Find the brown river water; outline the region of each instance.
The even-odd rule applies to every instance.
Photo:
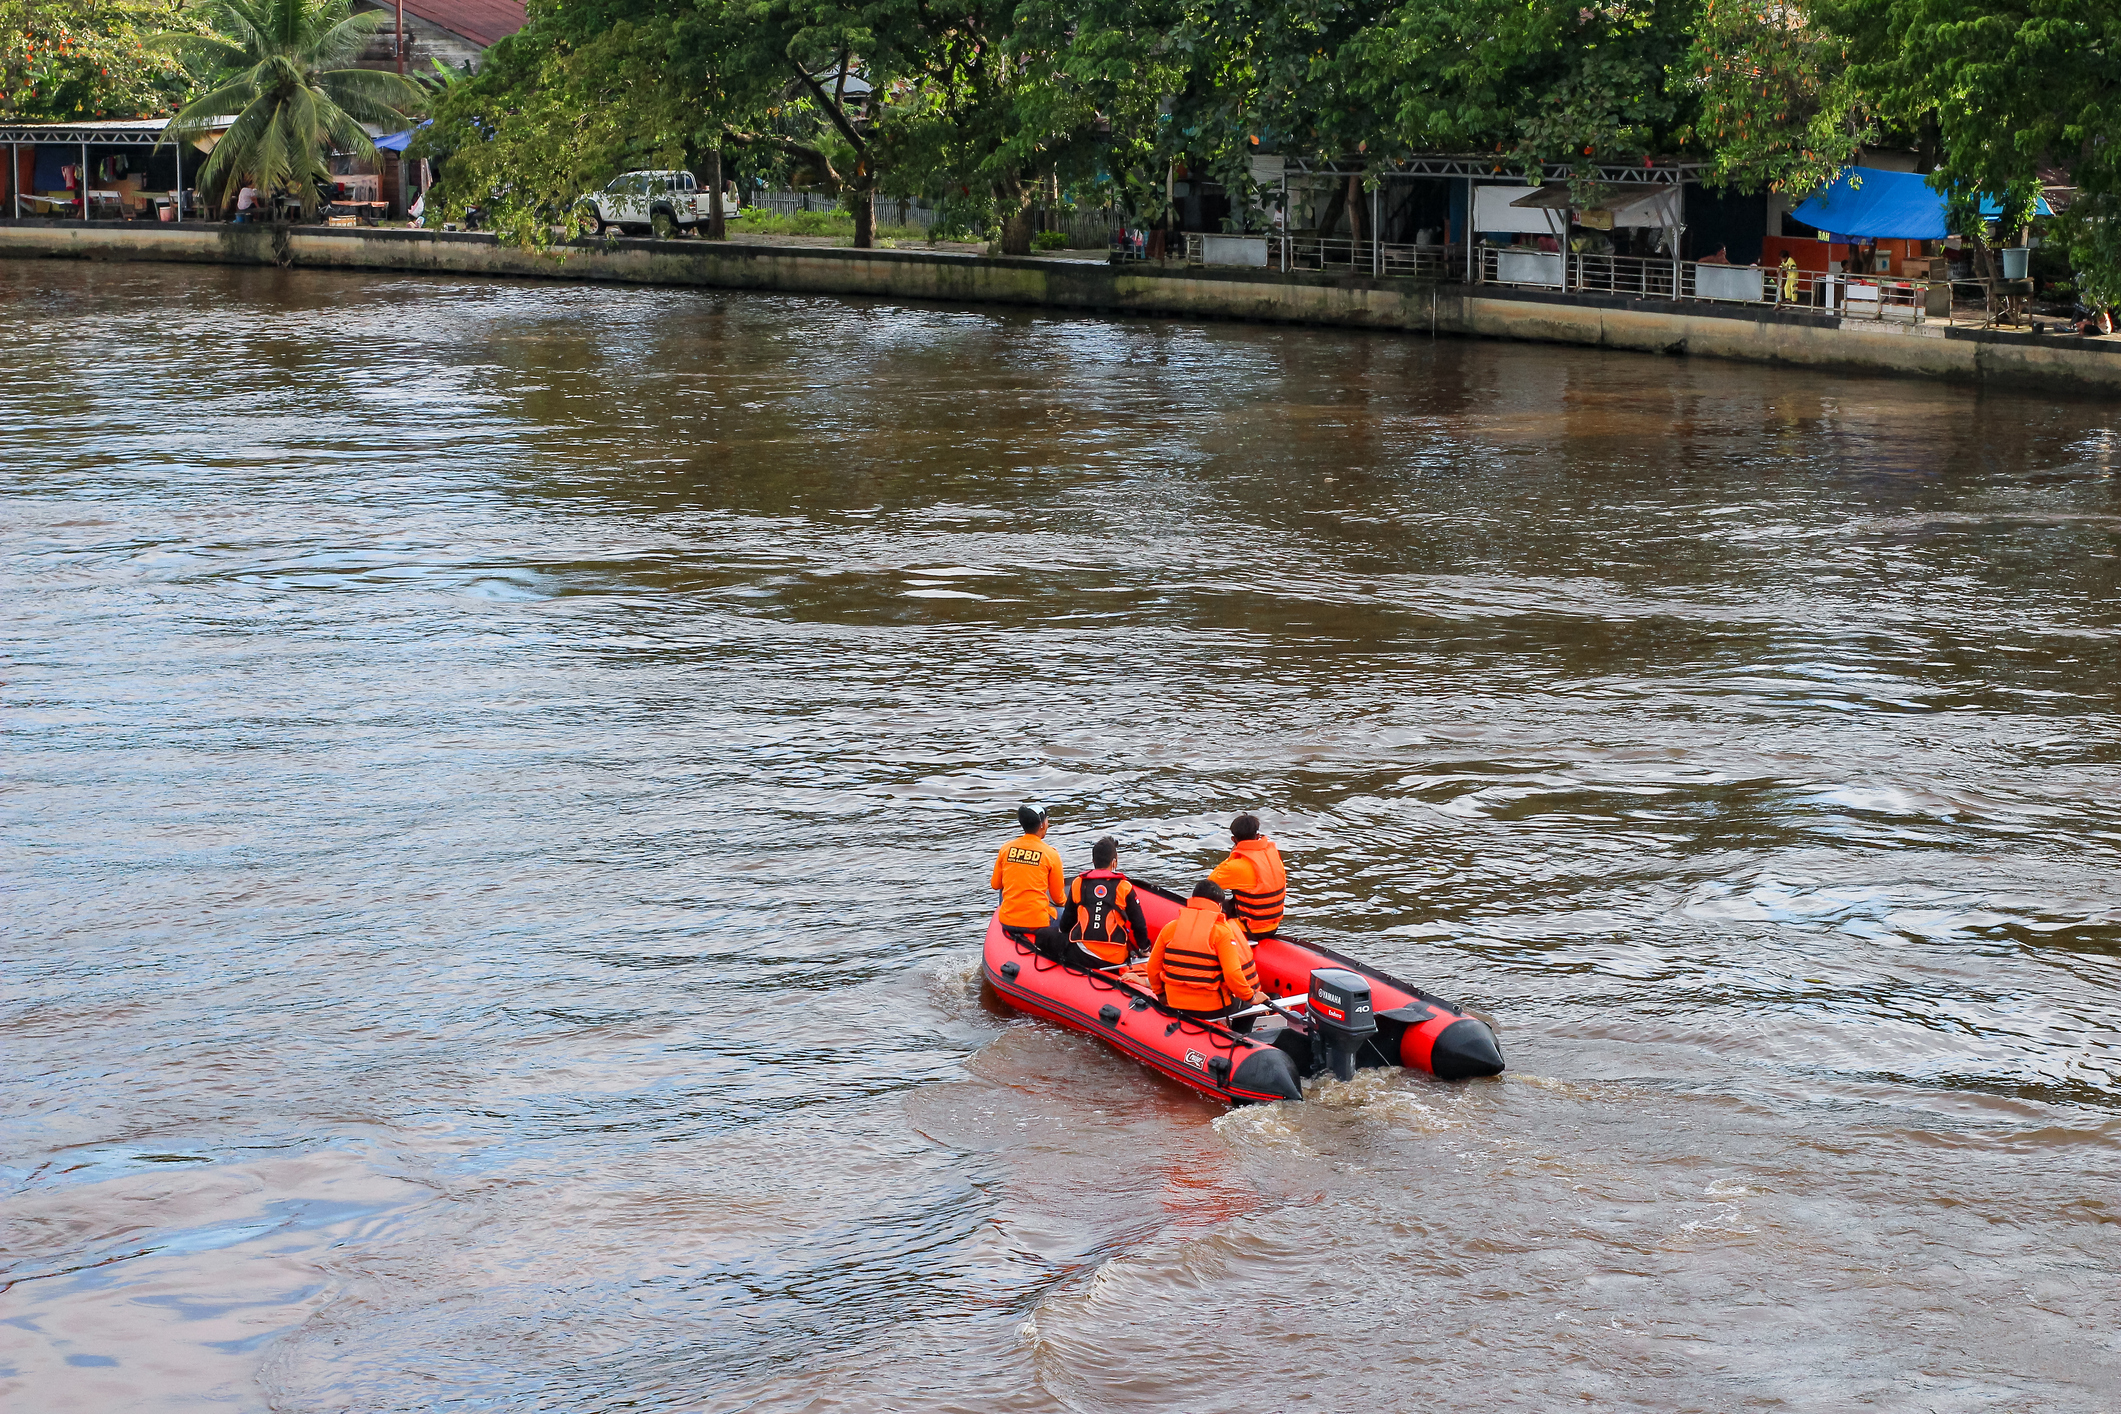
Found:
[[[0,1020],[0,1403],[12,1410],[2106,1410],[2121,1404],[2121,414],[2111,405],[1694,360],[1358,333],[624,288],[0,261],[0,707],[6,731]],[[1369,1071],[1293,1105],[1225,1112],[1087,1040],[983,1000],[977,967],[989,864],[1021,799],[1045,802],[1071,869],[1110,831],[1136,875],[1183,886],[1216,860],[1230,814],[1256,808],[1292,860],[1292,928],[1494,1015],[1511,1068],[1472,1084]]]

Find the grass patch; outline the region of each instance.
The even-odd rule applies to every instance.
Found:
[[[747,210],[739,217],[733,216],[728,226],[732,234],[781,235],[852,238],[854,230],[852,213],[842,210],[797,212],[785,215]],[[893,226],[879,223],[874,230],[879,239],[925,242],[929,235],[925,229],[913,226]]]

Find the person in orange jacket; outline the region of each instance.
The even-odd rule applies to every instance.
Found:
[[[1237,815],[1231,823],[1232,853],[1210,873],[1209,880],[1227,889],[1234,904],[1234,913],[1249,938],[1255,939],[1275,934],[1283,920],[1286,897],[1286,874],[1278,846],[1260,835],[1260,821],[1250,813]]]
[[[1043,839],[1049,826],[1046,811],[1027,805],[1019,808],[1018,817],[1023,833],[999,849],[989,885],[1000,892],[998,919],[1006,933],[1056,961],[1067,961],[1070,948],[1055,924],[1053,910],[1064,902],[1064,872],[1060,851]]]
[[[1062,935],[1094,960],[1095,967],[1127,963],[1134,954],[1149,944],[1149,934],[1137,890],[1117,867],[1118,843],[1108,835],[1097,840],[1092,849],[1092,868],[1070,883],[1057,927]]]
[[[1250,944],[1222,913],[1225,892],[1211,881],[1197,885],[1184,910],[1158,933],[1145,968],[1146,983],[1176,1012],[1203,1019],[1220,1017],[1267,999],[1259,981]],[[1250,1017],[1232,1029],[1250,1030]]]

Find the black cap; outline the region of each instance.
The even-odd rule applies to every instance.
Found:
[[[1047,812],[1031,805],[1024,805],[1019,807],[1018,820],[1025,833],[1033,833],[1047,821]]]

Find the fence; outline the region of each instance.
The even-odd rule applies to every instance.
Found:
[[[1846,319],[1921,323],[1932,310],[1933,281],[1836,274],[1607,254],[1482,247],[1474,258],[1475,283],[1735,304],[1813,308],[1836,312]],[[1184,257],[1187,264],[1313,271],[1338,270],[1441,283],[1463,279],[1466,259],[1462,249],[1440,245],[1405,245],[1306,235],[1185,233]]]
[[[1293,271],[1345,270],[1399,278],[1441,282],[1449,277],[1449,248],[1444,246],[1380,243],[1304,235],[1185,233],[1185,259],[1189,265],[1232,265]]]
[[[1844,318],[1922,322],[1928,311],[1930,282],[1679,261],[1663,258],[1485,248],[1479,252],[1478,275],[1481,283],[1755,305],[1804,307],[1839,312]]]

